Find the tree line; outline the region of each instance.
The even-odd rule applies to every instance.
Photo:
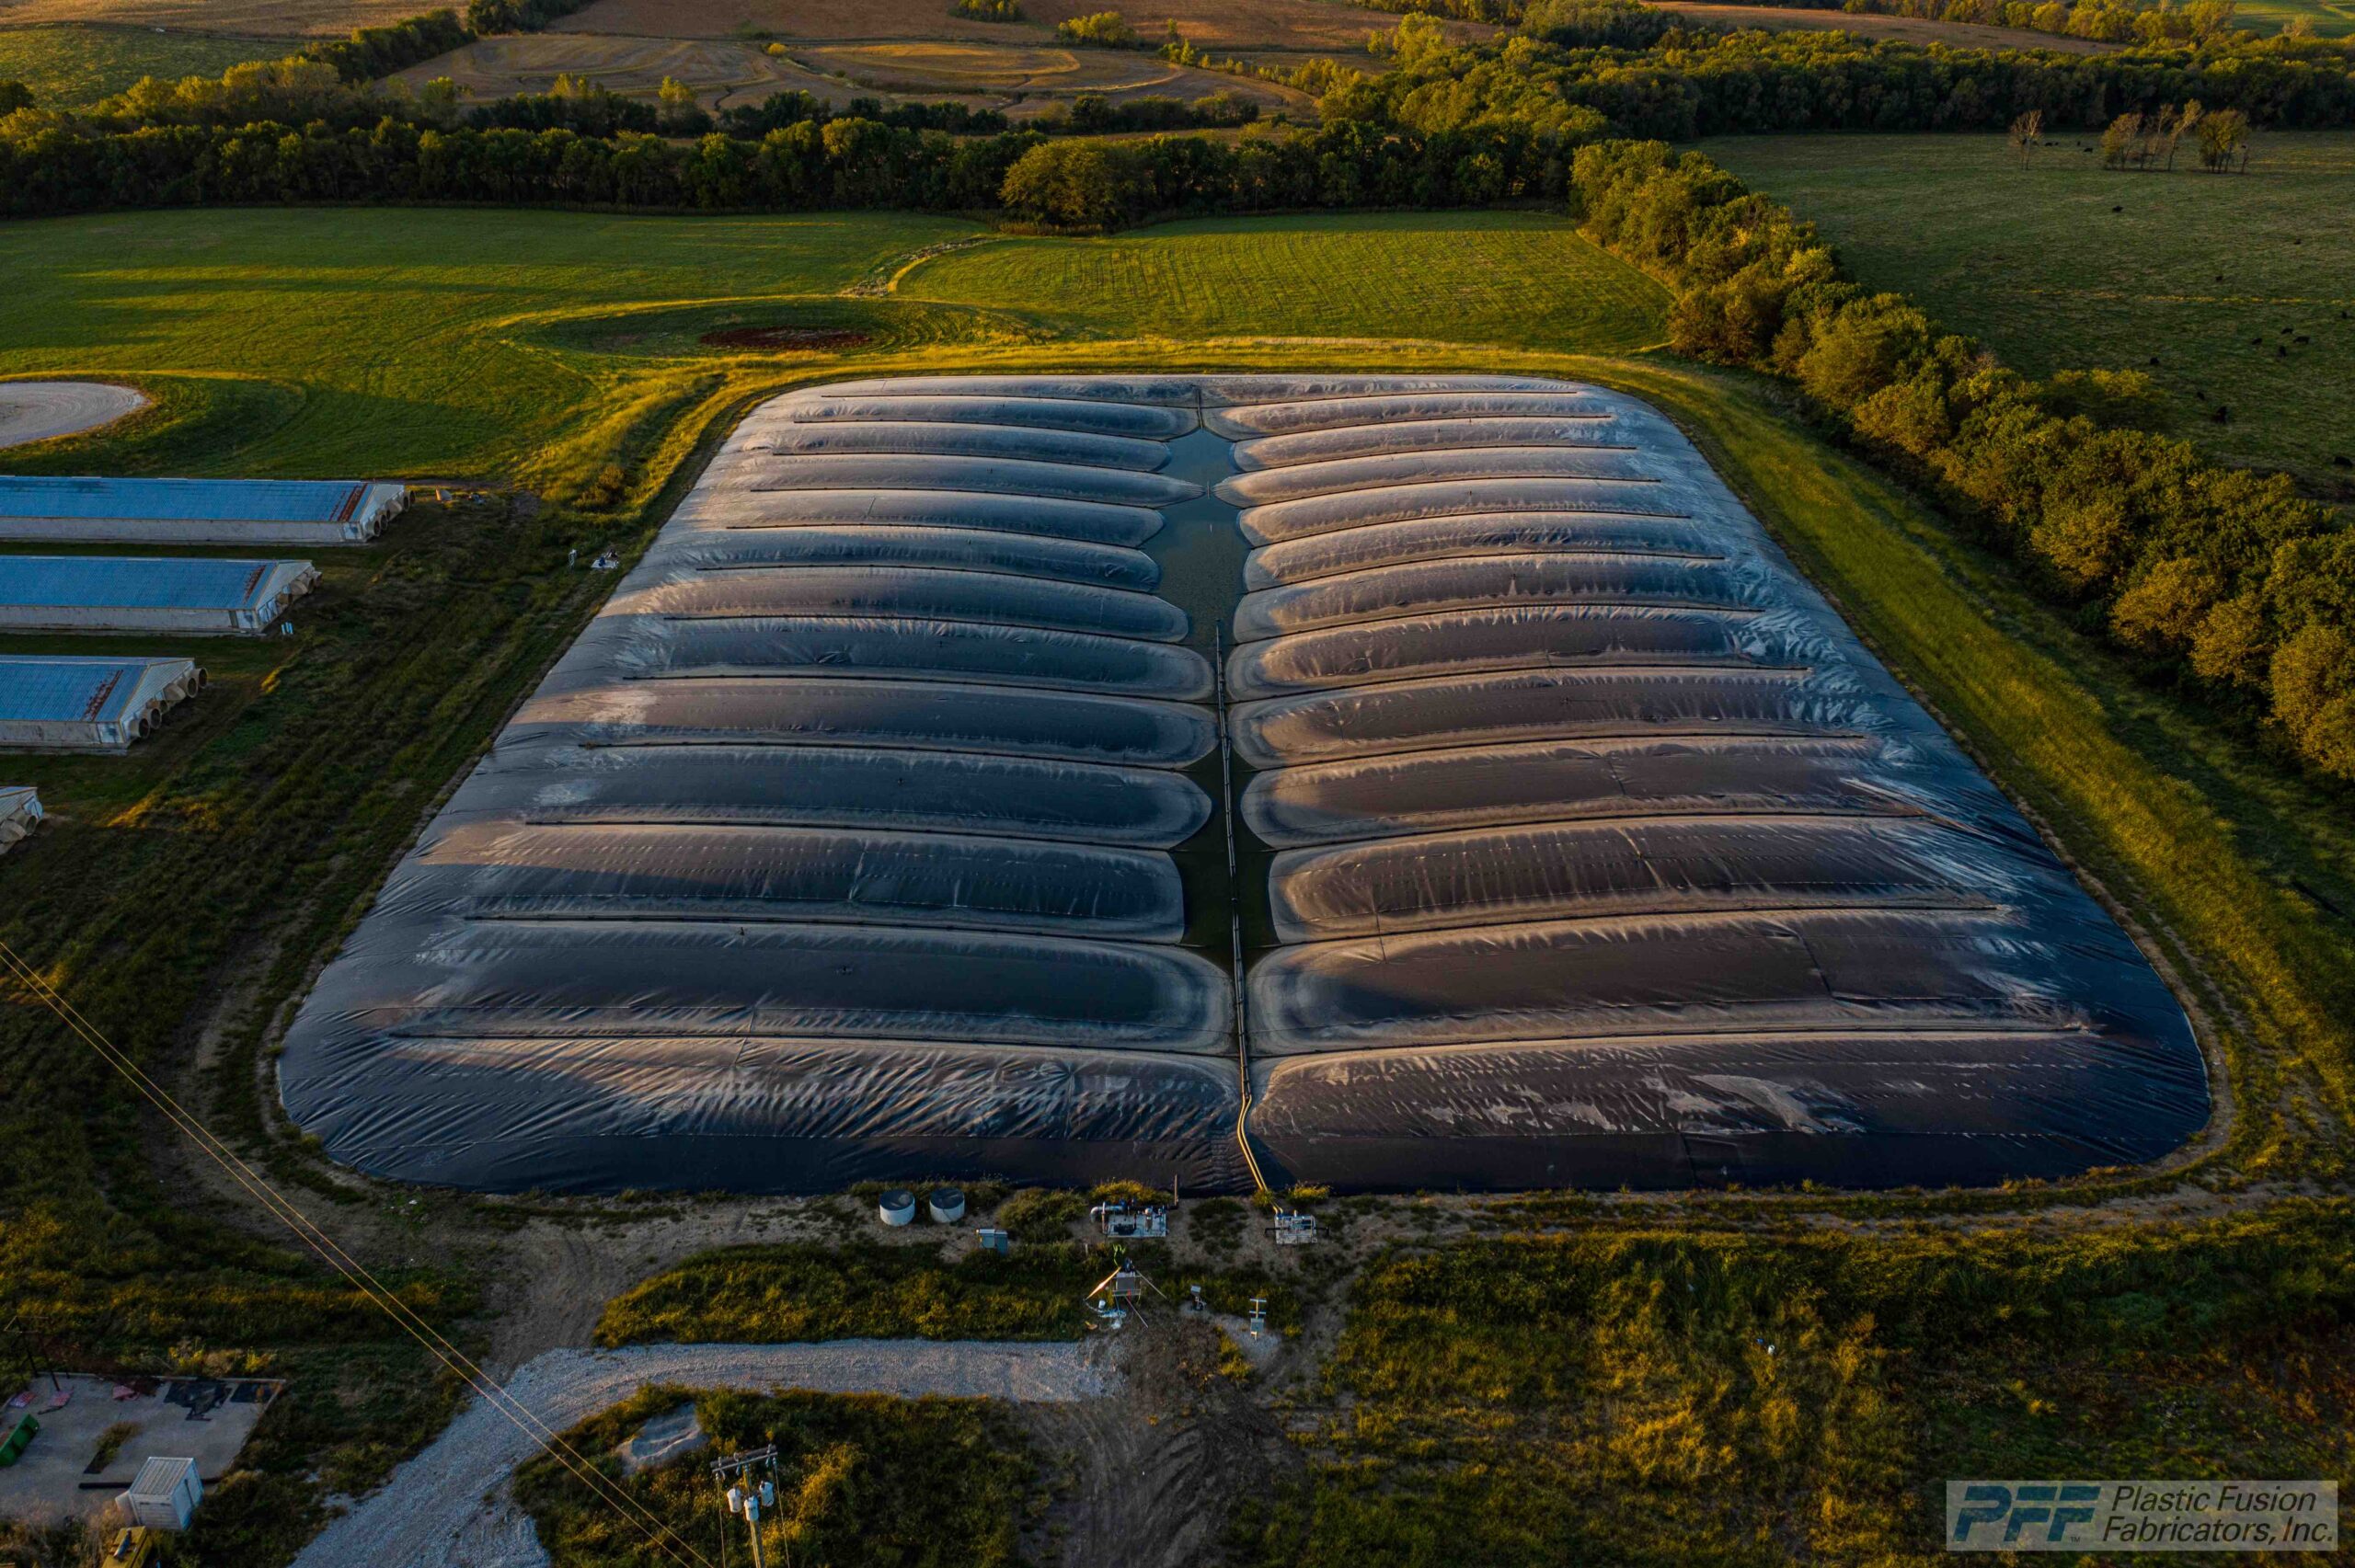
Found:
[[[1724,32],[1672,27],[1646,48],[1592,46],[1583,40],[1619,23],[1617,13],[1645,11],[1620,0],[1555,0],[1532,15],[1568,44],[1525,34],[1502,44],[1451,46],[1437,21],[1410,16],[1400,22],[1390,49],[1398,68],[1361,88],[1358,113],[1428,125],[1558,113],[1565,108],[1592,109],[1621,133],[1676,141],[1720,133],[1793,131],[2000,131],[2032,110],[2049,126],[2098,132],[2120,115],[2195,100],[2265,126],[2319,129],[2355,121],[2355,52],[2346,42],[2229,36],[2225,42],[2078,56],[2040,50],[1954,49],[1834,32]]]
[[[1869,290],[1848,277],[1817,231],[1699,154],[1676,155],[1661,143],[1617,141],[1581,147],[1573,159],[1573,208],[1596,240],[1677,289],[1669,324],[1672,348],[1696,357],[1791,379],[1876,454],[1937,494],[1947,509],[2019,564],[2027,578],[2049,596],[2080,609],[2114,643],[2199,684],[2216,703],[2272,724],[2307,764],[2341,778],[2355,778],[2355,535],[2288,480],[2206,463],[2188,442],[2142,429],[2154,393],[2142,372],[2068,372],[2037,383],[1999,366],[1977,340],[1946,332],[1913,300]]]

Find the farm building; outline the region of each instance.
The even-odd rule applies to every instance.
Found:
[[[2131,941],[1795,568],[1677,429],[1645,403],[1596,386],[1505,377],[1028,376],[875,381],[808,388],[766,404],[729,438],[650,550],[432,823],[301,1012],[279,1065],[286,1108],[338,1158],[379,1174],[483,1188],[827,1190],[868,1178],[1175,1176],[1194,1191],[1309,1181],[1353,1188],[1991,1184],[2159,1158],[2200,1128],[2210,1109],[2203,1061],[2184,1011]]]
[[[167,711],[201,689],[204,672],[186,658],[124,658],[0,655],[0,748],[120,752],[155,727]]]
[[[406,486],[393,483],[319,481],[0,476],[0,542],[224,544],[350,544],[366,542],[406,505]]]
[[[292,601],[308,591],[319,577],[309,562],[178,558],[31,556],[0,556],[0,631],[153,631],[203,635],[260,635],[278,623]]]
[[[4,850],[30,833],[41,819],[43,812],[37,792],[29,787],[0,785],[0,850]]]

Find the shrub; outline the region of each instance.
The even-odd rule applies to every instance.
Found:
[[[1017,0],[954,0],[949,11],[953,17],[988,22],[1016,22],[1023,19],[1024,14]]]
[[[1140,39],[1136,31],[1116,9],[1067,18],[1057,25],[1056,35],[1062,41],[1110,48],[1131,48],[1139,46]]]
[[[1084,1217],[1088,1206],[1087,1199],[1079,1194],[1061,1189],[1026,1188],[1014,1193],[999,1206],[996,1216],[1000,1226],[1020,1242],[1044,1241],[1063,1236],[1073,1223]]]
[[[1017,215],[1066,228],[1104,229],[1120,225],[1141,211],[1150,191],[1133,154],[1124,146],[1078,142],[1051,142],[1029,149],[1008,169],[999,191],[1005,207]]]

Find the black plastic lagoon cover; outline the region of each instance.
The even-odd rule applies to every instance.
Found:
[[[425,832],[293,1024],[279,1069],[287,1110],[337,1158],[380,1175],[485,1189],[825,1191],[856,1179],[1177,1180],[1195,1191],[1304,1181],[1357,1188],[1990,1184],[2164,1156],[2207,1120],[2204,1063],[2182,1009],[2124,933],[1801,578],[1675,428],[1643,403],[1603,388],[1516,377],[1036,376],[870,380],[781,396],[735,431],[651,549]]]

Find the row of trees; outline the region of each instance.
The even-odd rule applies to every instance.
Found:
[[[2154,113],[2123,113],[2103,131],[2099,144],[2107,169],[2173,170],[2177,151],[2188,139],[2197,147],[2201,166],[2213,174],[2238,168],[2246,173],[2250,129],[2246,116],[2233,109],[2209,113],[2196,99],[2179,108],[2169,104]],[[2015,141],[2018,140],[2020,127],[2015,126]]]
[[[2048,126],[2097,132],[2120,115],[2195,99],[2264,125],[2316,129],[2355,120],[2355,56],[2345,44],[2247,40],[2241,34],[2228,46],[2070,56],[2047,51],[1949,49],[1832,32],[1670,31],[1647,49],[1566,47],[1522,35],[1499,45],[1451,46],[1435,20],[1407,17],[1391,46],[1399,69],[1363,88],[1352,112],[1425,126],[1558,115],[1568,108],[1591,109],[1623,132],[1675,141],[1716,133],[1798,130],[1931,131],[2002,130],[2025,112],[2039,111]],[[1612,6],[1599,3],[1568,9],[1587,29]]]
[[[2233,28],[2235,0],[2191,0],[2178,7],[2172,0],[1754,0],[1760,4],[1792,9],[1825,10],[2012,28],[2100,41],[2153,44],[2202,42],[2219,40]],[[1531,19],[1552,0],[1350,0],[1361,7],[1396,14],[1420,14],[1530,29]]]
[[[2134,427],[2152,395],[2140,372],[2089,372],[2034,383],[1999,366],[1976,340],[1943,332],[1917,304],[1896,293],[1872,293],[1846,276],[1816,231],[1698,154],[1679,157],[1661,143],[1609,142],[1580,149],[1573,163],[1574,204],[1597,240],[1677,286],[1670,338],[1680,351],[1791,378],[1883,457],[1939,492],[1953,511],[2013,556],[2044,592],[2085,609],[2115,642],[2197,680],[2215,699],[2271,723],[2311,766],[2355,779],[2355,534],[2296,492],[2290,480],[2207,464],[2188,443]]]
[[[1796,9],[1829,10],[2028,29],[2053,35],[2119,43],[2155,44],[2217,41],[2234,29],[2235,0],[2190,0],[2179,6],[2169,0],[1754,0],[1760,4]]]

